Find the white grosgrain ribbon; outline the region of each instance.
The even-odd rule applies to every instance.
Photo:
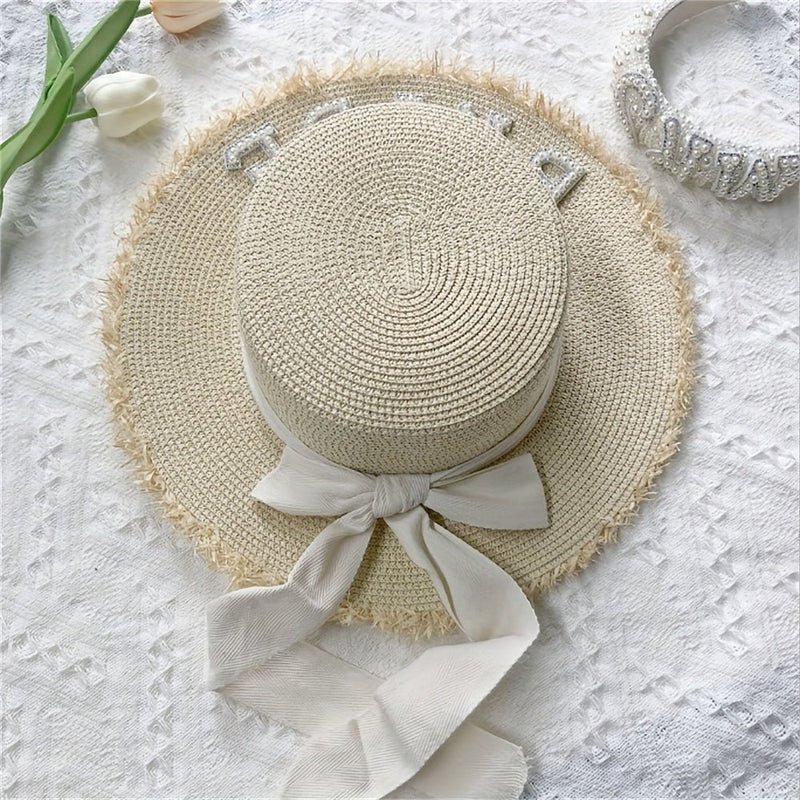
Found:
[[[527,418],[512,434],[485,453],[454,468],[430,475],[368,475],[333,463],[306,447],[284,427],[264,398],[249,367],[248,380],[265,418],[286,444],[281,461],[253,490],[253,497],[287,514],[336,517],[306,548],[283,585],[236,590],[207,606],[208,685],[252,706],[309,735],[289,771],[281,796],[287,798],[380,798],[410,780],[415,788],[438,797],[518,797],[526,777],[520,749],[465,721],[536,638],[539,624],[529,601],[513,579],[496,564],[430,518],[425,508],[437,511],[447,518],[486,528],[519,531],[548,525],[545,495],[531,455],[524,454],[486,468],[522,440],[540,416],[554,384],[559,359],[555,353],[546,386]],[[384,519],[413,562],[427,572],[447,611],[467,637],[467,642],[433,647],[383,682],[302,641],[334,614],[356,576],[378,517]],[[328,697],[313,686],[318,679],[331,689]]]

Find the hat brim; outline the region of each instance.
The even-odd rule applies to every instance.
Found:
[[[322,101],[345,95],[357,104],[391,101],[397,92],[422,92],[428,101],[455,106],[467,99],[480,111],[495,110],[515,118],[509,141],[527,153],[548,148],[565,153],[586,170],[586,177],[559,205],[569,249],[570,271],[562,363],[554,392],[540,421],[515,452],[531,451],[546,489],[551,521],[549,528],[521,532],[485,530],[445,520],[446,526],[508,571],[529,594],[553,585],[558,579],[585,566],[596,551],[628,520],[677,446],[693,378],[692,310],[683,262],[653,200],[641,189],[631,170],[616,163],[578,121],[546,99],[489,76],[437,62],[412,67],[364,62],[325,76],[304,70],[270,92],[263,91],[192,139],[140,201],[110,280],[104,324],[108,386],[120,444],[133,456],[139,478],[157,494],[170,520],[192,539],[209,562],[243,582],[282,583],[302,551],[327,522],[320,518],[286,516],[251,499],[250,490],[278,461],[283,446],[263,420],[246,384],[233,305],[233,256],[238,216],[251,184],[223,170],[224,146],[267,120],[289,137],[301,129],[305,114]],[[336,620],[363,620],[419,635],[446,629],[451,623],[426,575],[413,564],[380,520],[361,569]]]

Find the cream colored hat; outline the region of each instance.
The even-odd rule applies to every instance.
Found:
[[[494,79],[436,63],[426,67],[356,66],[327,77],[302,72],[274,91],[264,91],[191,140],[141,201],[111,281],[105,324],[110,392],[121,441],[172,520],[213,564],[246,583],[283,583],[298,558],[330,520],[286,513],[251,497],[252,488],[279,463],[284,445],[275,428],[331,462],[370,475],[439,473],[475,458],[521,431],[511,455],[531,454],[543,486],[549,520],[533,520],[529,530],[493,530],[433,512],[434,519],[509,573],[530,594],[583,566],[632,514],[676,446],[691,384],[691,313],[681,259],[655,205],[633,179],[572,116],[541,97]],[[451,621],[433,584],[379,519],[360,569],[336,615],[415,633],[447,628]]]

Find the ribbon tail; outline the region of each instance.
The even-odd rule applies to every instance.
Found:
[[[329,727],[343,722],[367,708],[382,679],[306,642],[300,642],[264,664],[249,671],[224,688],[225,695],[306,736],[314,736]],[[521,795],[527,776],[527,765],[520,747],[466,721],[410,781],[406,786],[429,797],[486,800],[507,800]]]
[[[386,519],[412,560],[428,573],[445,606],[471,641],[465,643],[433,647],[381,684],[372,696],[369,705],[358,714],[326,729],[306,741],[292,766],[283,791],[282,798],[325,798],[383,797],[416,775],[492,690],[538,635],[538,623],[530,603],[511,577],[497,565],[444,528],[434,524],[421,507]]]
[[[522,748],[466,721],[404,786],[410,786],[421,791],[430,798],[461,800],[516,800],[523,792],[528,777],[528,766]]]
[[[219,689],[308,636],[331,617],[351,585],[360,566],[374,526],[374,520],[368,512],[356,511],[335,520],[317,536],[303,553],[283,585],[268,587],[257,586],[234,591],[211,602],[206,606],[207,628],[207,653],[206,682],[210,689]]]

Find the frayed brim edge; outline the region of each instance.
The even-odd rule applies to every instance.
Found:
[[[134,265],[134,254],[150,216],[165,192],[189,161],[204,150],[213,139],[269,102],[317,90],[328,83],[351,79],[372,79],[382,76],[433,76],[450,78],[494,92],[526,106],[593,156],[615,177],[638,205],[642,227],[651,236],[657,250],[668,256],[668,270],[678,309],[679,361],[668,424],[651,463],[621,509],[603,524],[594,539],[564,562],[521,588],[530,596],[549,588],[566,576],[585,568],[604,544],[616,540],[619,528],[633,519],[642,500],[652,494],[654,481],[677,450],[695,379],[695,349],[692,300],[684,262],[676,239],[666,228],[657,198],[640,184],[633,169],[618,162],[577,117],[543,95],[491,71],[479,71],[460,59],[444,59],[438,54],[414,64],[364,57],[321,71],[304,64],[282,82],[250,94],[237,109],[224,112],[175,152],[170,164],[148,184],[136,202],[127,233],[122,238],[115,264],[107,281],[107,300],[102,319],[102,338],[106,351],[104,362],[107,395],[111,403],[116,443],[130,458],[136,480],[151,491],[173,526],[192,541],[196,550],[211,566],[231,576],[231,587],[280,584],[286,578],[257,566],[232,550],[216,532],[194,516],[179,501],[152,462],[147,443],[138,430],[120,341],[122,309],[128,275]],[[423,639],[453,630],[454,622],[444,609],[420,611],[406,608],[386,608],[345,599],[332,619],[338,623],[368,622],[380,628]]]

